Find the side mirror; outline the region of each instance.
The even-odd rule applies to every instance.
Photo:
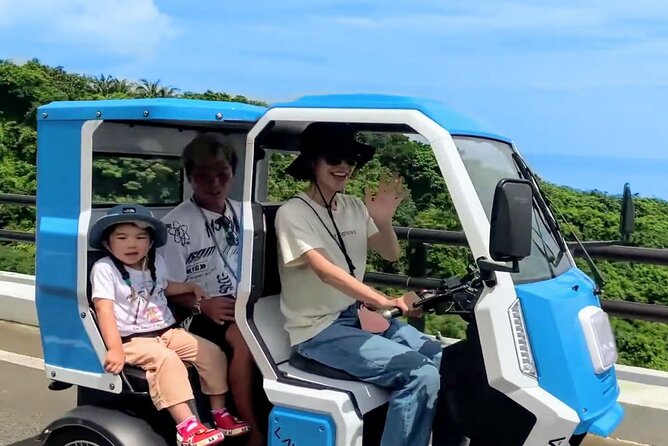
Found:
[[[410,277],[425,277],[427,274],[427,244],[423,242],[413,241],[409,241],[408,246],[408,270],[407,272]]]
[[[623,199],[622,200],[620,224],[620,231],[621,237],[624,242],[629,242],[631,234],[634,232],[635,222],[635,208],[629,184],[627,182],[624,187]]]
[[[491,215],[490,242],[490,254],[493,260],[503,262],[516,262],[530,255],[531,251],[533,200],[533,189],[529,181],[521,179],[501,179],[496,187]]]

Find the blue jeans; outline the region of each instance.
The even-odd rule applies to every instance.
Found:
[[[381,446],[428,446],[440,383],[439,371],[442,352],[442,345],[426,336],[411,326],[394,319],[384,333],[377,335],[361,330],[354,304],[344,311],[334,323],[311,339],[297,346],[297,353],[333,368],[343,370],[363,381],[377,385],[390,391],[389,406]]]

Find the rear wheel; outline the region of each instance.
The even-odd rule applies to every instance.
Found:
[[[101,435],[91,430],[83,428],[63,428],[50,435],[45,443],[45,446],[116,446]]]

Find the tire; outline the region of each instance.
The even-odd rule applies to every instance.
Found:
[[[569,441],[570,445],[571,446],[580,446],[580,445],[584,440],[586,436],[586,434],[580,434],[576,435],[573,435]]]
[[[89,429],[77,427],[64,427],[51,434],[43,445],[46,446],[116,446],[99,434]]]

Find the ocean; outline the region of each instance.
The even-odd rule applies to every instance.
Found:
[[[629,183],[633,194],[637,194],[642,197],[663,199],[668,201],[668,159],[641,159],[595,156],[565,155],[561,154],[522,152],[522,155],[534,172],[546,181],[554,184],[567,186],[584,191],[596,190],[614,195],[622,195],[624,183]]]

